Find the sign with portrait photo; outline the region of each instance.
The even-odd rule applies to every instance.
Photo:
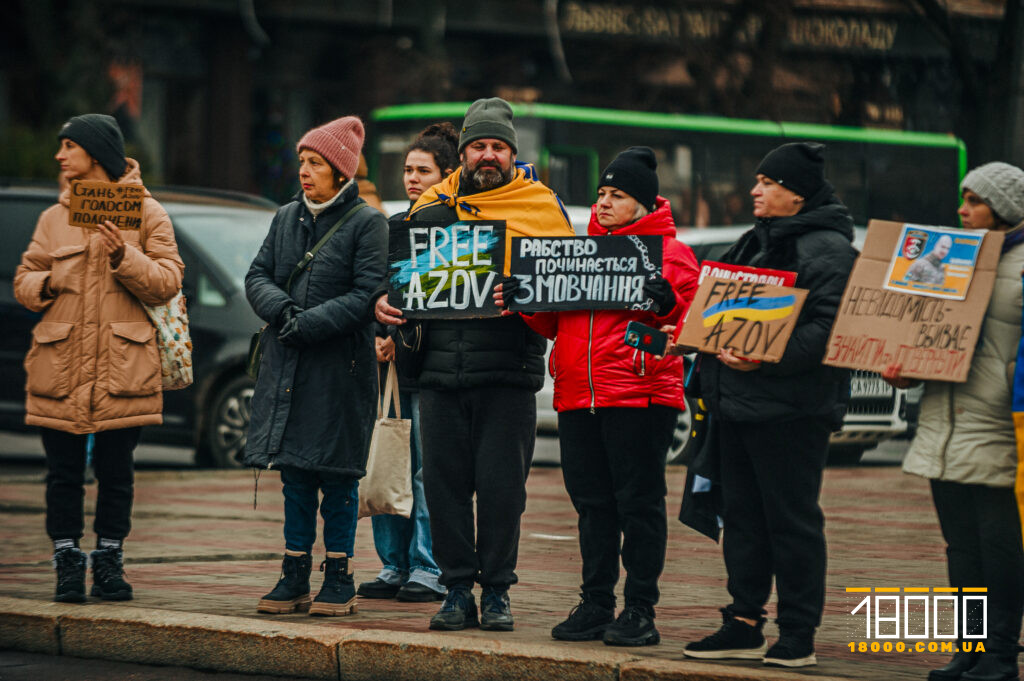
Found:
[[[885,285],[886,289],[919,295],[954,300],[964,300],[975,272],[985,230],[972,230],[904,224],[893,252]]]

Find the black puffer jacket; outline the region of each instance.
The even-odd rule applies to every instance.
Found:
[[[527,326],[518,315],[504,317],[480,319],[429,320],[422,323],[423,340],[419,386],[426,389],[447,390],[501,385],[527,388],[537,392],[543,385],[544,359],[547,341]],[[455,210],[443,205],[423,209],[416,213],[415,221],[435,221],[449,224],[458,220]]]
[[[292,281],[290,296],[283,290],[294,267],[318,241],[360,199],[354,182],[335,203],[315,219],[300,199],[279,208],[267,236],[246,277],[246,295],[255,312],[271,326],[264,335],[265,349],[252,404],[252,418],[245,454],[245,463],[255,466],[288,466],[363,477],[370,438],[375,417],[377,389],[372,313],[369,308],[372,293],[380,287],[386,272],[387,250],[386,218],[368,205],[354,214],[322,247],[308,267]],[[301,348],[283,347],[277,340],[281,313],[292,301],[304,310],[298,316]]]
[[[830,188],[817,202],[811,200],[802,212],[792,217],[761,219],[721,259],[730,263],[798,272],[796,287],[808,289],[808,296],[780,363],[764,363],[758,370],[743,372],[727,368],[711,355],[702,355],[700,370],[702,391],[711,411],[725,421],[748,422],[783,421],[812,416],[825,418],[834,429],[840,428],[849,398],[849,371],[822,365],[831,328],[857,253],[852,245],[853,227],[849,211],[833,194]]]

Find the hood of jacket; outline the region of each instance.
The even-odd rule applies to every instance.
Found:
[[[139,163],[134,158],[126,158],[126,171],[121,177],[115,180],[115,183],[120,184],[142,185],[141,170]],[[70,202],[70,193],[71,189],[70,182],[61,193],[58,200],[61,205],[69,208]],[[144,197],[151,197],[149,190],[144,188]]]
[[[628,225],[611,229],[601,226],[596,218],[597,208],[596,203],[592,205],[590,221],[588,225],[588,236],[660,235],[674,238],[676,234],[676,228],[669,201],[659,195],[656,200],[656,207],[654,211],[642,217],[638,220]]]

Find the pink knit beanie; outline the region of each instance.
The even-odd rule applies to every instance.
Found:
[[[360,119],[354,116],[345,116],[310,130],[301,138],[296,147],[298,153],[305,147],[321,155],[334,168],[348,179],[352,179],[356,173],[365,134],[363,125]]]

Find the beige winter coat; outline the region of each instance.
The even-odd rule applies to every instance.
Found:
[[[154,329],[140,301],[155,306],[169,301],[180,288],[184,269],[168,215],[147,190],[141,230],[124,230],[120,233],[126,244],[125,254],[118,268],[112,270],[98,231],[68,225],[69,190],[64,190],[57,203],[42,213],[30,244],[14,276],[14,294],[20,303],[31,310],[45,312],[33,330],[32,345],[24,361],[27,375],[26,423],[79,434],[162,423],[162,399],[160,365]],[[138,162],[128,158],[128,168],[118,183],[142,184]]]
[[[1011,406],[1011,398],[1015,364],[1021,332],[1022,306],[1022,287],[1021,272],[1024,265],[1024,244],[1019,244],[1001,256],[992,297],[985,313],[979,342],[965,383],[927,381],[921,404],[917,433],[903,464],[903,471],[931,479],[996,487],[1014,487],[1017,466],[1017,450]]]

